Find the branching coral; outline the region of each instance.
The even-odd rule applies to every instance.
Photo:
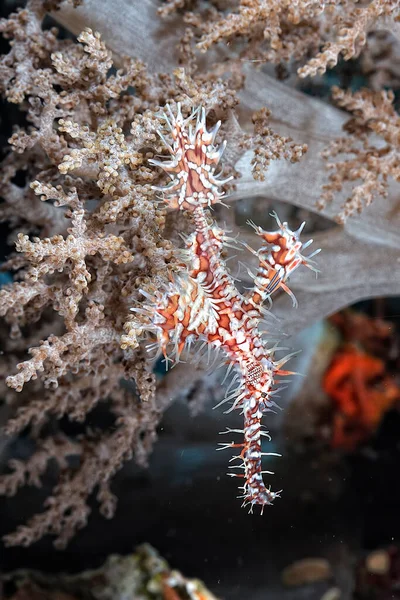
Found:
[[[20,258],[12,257],[4,267],[19,267],[18,280],[0,291],[0,311],[9,324],[14,339],[21,336],[20,328],[50,316],[49,309],[60,319],[61,333],[40,341],[30,348],[31,357],[18,365],[19,373],[8,378],[8,385],[23,394],[22,405],[7,426],[7,432],[15,434],[30,425],[37,438],[37,451],[24,467],[2,477],[1,488],[11,494],[26,481],[37,482],[55,448],[54,443],[40,434],[51,415],[81,421],[100,401],[109,400],[116,430],[101,436],[88,432],[87,444],[58,444],[57,454],[64,452],[64,462],[72,453],[81,458],[78,471],[66,471],[46,506],[46,510],[8,538],[8,542],[29,544],[47,532],[58,536],[57,545],[61,547],[86,520],[89,512],[85,497],[97,486],[101,511],[108,516],[112,514],[114,503],[108,486],[111,476],[132,453],[143,464],[154,439],[159,412],[155,404],[155,380],[148,362],[139,352],[121,351],[120,334],[138,283],[150,278],[163,278],[173,260],[172,245],[160,236],[166,212],[148,199],[152,197],[149,183],[156,181],[157,175],[144,165],[145,151],[141,149],[155,140],[153,111],[147,109],[149,98],[144,89],[152,84],[146,78],[143,65],[134,61],[126,61],[126,71],[110,75],[111,57],[98,35],[86,30],[79,38],[81,45],[56,41],[55,32],[42,31],[40,23],[45,13],[41,4],[33,2],[2,28],[14,36],[11,53],[3,58],[3,87],[9,100],[16,102],[28,97],[27,118],[33,125],[29,130],[18,130],[10,140],[18,154],[7,156],[3,173],[4,217],[12,217],[30,233],[39,227],[52,236],[41,238],[19,233],[15,244]],[[12,179],[24,153],[28,179],[37,176],[24,200],[29,210],[22,212],[22,194]],[[41,224],[28,202],[32,200],[36,209],[36,194],[50,210]],[[134,379],[143,404],[132,396],[132,391],[120,386],[120,378]],[[37,386],[37,396],[24,394],[25,383],[38,379],[44,387]],[[125,97],[120,94],[130,85],[142,90],[142,97]],[[23,58],[24,79],[19,79],[21,57],[30,57],[30,64]],[[129,122],[133,133],[128,142],[123,131]],[[34,40],[30,35],[33,25],[39,31]],[[64,493],[72,487],[77,491],[73,497]],[[57,318],[53,323],[53,333],[59,329]],[[24,343],[21,338],[18,352],[21,357]],[[68,219],[72,225],[65,232]],[[16,476],[24,470],[26,477]]]
[[[327,2],[327,22],[331,19],[329,13],[333,13],[332,24],[328,24],[328,39],[321,52],[306,65],[299,70],[300,76],[305,77],[324,73],[327,69],[336,65],[340,56],[347,60],[358,56],[367,40],[367,33],[381,29],[396,31],[399,14],[399,6],[397,0],[373,0],[368,4],[359,6],[345,0],[344,2]],[[335,7],[337,12],[333,12]],[[333,38],[332,42],[329,38]]]
[[[265,173],[272,160],[283,158],[293,163],[298,162],[303,155],[307,150],[307,144],[298,144],[288,137],[283,137],[273,132],[269,125],[270,111],[264,108],[254,113],[252,118],[255,128],[255,137],[251,140],[254,147],[254,156],[252,160],[252,169],[253,177],[257,180],[263,181],[265,178]]]
[[[397,0],[373,0],[366,5],[361,2],[349,2],[345,0],[302,0],[295,3],[289,0],[243,0],[225,3],[220,9],[220,2],[212,2],[212,7],[202,11],[200,2],[197,12],[188,10],[190,5],[185,7],[186,2],[171,0],[159,9],[161,15],[166,16],[183,7],[188,11],[185,15],[186,22],[195,28],[197,49],[204,52],[219,41],[225,41],[230,45],[239,38],[245,42],[240,45],[240,59],[245,60],[274,63],[303,62],[312,54],[317,54],[297,71],[301,77],[323,74],[327,69],[336,65],[340,56],[346,60],[358,56],[367,39],[367,33],[380,28],[397,32],[397,20],[399,16],[399,8]]]
[[[349,136],[337,139],[326,150],[323,155],[325,159],[334,159],[340,155],[351,155],[341,161],[330,162],[326,165],[331,171],[329,184],[325,184],[319,207],[323,208],[333,200],[334,196],[344,188],[347,182],[354,183],[351,195],[347,198],[337,219],[341,223],[356,212],[360,213],[363,207],[370,205],[374,198],[387,195],[390,177],[400,182],[400,156],[399,151],[400,129],[400,118],[393,105],[394,97],[392,92],[383,91],[375,92],[365,89],[355,93],[347,92],[335,87],[332,91],[334,100],[343,108],[351,112],[353,116],[344,127]],[[380,141],[371,140],[372,134],[379,136]]]

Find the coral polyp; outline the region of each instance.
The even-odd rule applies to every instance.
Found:
[[[304,244],[299,240],[304,223],[297,231],[293,231],[275,215],[278,227],[276,231],[268,232],[252,224],[264,244],[258,251],[250,249],[258,258],[259,263],[252,288],[245,295],[240,292],[222,257],[222,250],[231,240],[207,213],[212,205],[220,202],[224,195],[222,187],[226,181],[214,175],[226,143],[216,147],[215,139],[220,123],[216,124],[211,132],[207,131],[205,110],[200,108],[184,119],[178,103],[176,117],[169,106],[164,116],[172,138],[172,145],[160,134],[172,156],[170,162],[151,161],[153,165],[162,167],[172,180],[165,188],[158,188],[169,207],[187,211],[193,214],[195,230],[186,240],[186,248],[182,253],[182,268],[164,290],[142,290],[148,302],[134,309],[139,316],[131,326],[136,331],[151,331],[157,335],[157,346],[169,362],[176,363],[184,350],[195,342],[200,341],[224,354],[224,358],[234,371],[232,384],[222,403],[232,402],[232,409],[241,410],[244,420],[243,430],[229,429],[224,433],[242,433],[244,441],[223,443],[220,448],[239,449],[239,453],[231,458],[238,472],[229,474],[243,479],[243,505],[269,506],[280,493],[272,491],[263,481],[262,458],[262,436],[268,436],[261,423],[263,415],[275,407],[276,379],[290,374],[284,367],[290,356],[277,360],[273,348],[269,348],[259,326],[268,312],[263,305],[279,287],[293,296],[286,283],[289,276],[300,264],[316,270],[309,258],[302,255],[302,251],[312,240]],[[122,344],[131,343],[129,331]]]

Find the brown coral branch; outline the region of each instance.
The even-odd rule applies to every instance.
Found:
[[[156,422],[153,411],[146,405],[136,407],[136,414],[132,416],[129,394],[119,405],[117,411],[118,417],[115,431],[92,441],[88,440],[82,446],[79,469],[75,472],[66,469],[62,474],[60,481],[54,489],[52,495],[46,500],[44,512],[31,518],[26,525],[20,526],[15,533],[5,536],[5,544],[28,546],[48,533],[56,537],[55,544],[57,548],[64,548],[75,532],[86,525],[91,510],[86,503],[86,497],[98,486],[97,498],[100,503],[100,511],[107,519],[114,515],[115,507],[115,499],[108,489],[109,481],[123,463],[131,458],[135,447],[139,451],[139,458],[148,453],[148,446],[154,439],[154,427]],[[44,460],[50,455],[45,453]]]
[[[327,163],[327,167],[331,172],[328,184],[324,185],[319,207],[323,209],[349,182],[353,184],[351,195],[347,198],[336,220],[342,224],[349,216],[361,212],[364,206],[369,206],[376,197],[384,197],[388,196],[389,177],[400,182],[400,156],[399,151],[400,129],[400,118],[393,106],[394,96],[392,92],[375,92],[365,89],[354,93],[334,87],[331,91],[336,102],[354,115],[344,126],[345,131],[349,133],[350,137],[337,139],[323,152],[324,160],[335,159],[340,155],[349,155],[344,160]],[[377,134],[385,144],[381,143],[376,144],[370,139],[372,133]]]

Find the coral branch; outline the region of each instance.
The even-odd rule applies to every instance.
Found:
[[[344,129],[351,136],[336,139],[323,153],[324,159],[335,159],[340,155],[345,155],[344,160],[328,162],[327,167],[331,172],[328,183],[324,186],[322,195],[318,207],[322,209],[333,200],[334,196],[343,189],[348,182],[353,183],[353,189],[337,217],[338,223],[344,223],[348,216],[361,212],[364,206],[369,206],[377,196],[386,197],[388,193],[389,177],[400,182],[400,118],[393,105],[395,95],[390,91],[373,92],[366,89],[354,93],[336,87],[332,89],[333,99],[343,108],[352,113],[353,117],[345,124]],[[378,135],[385,143],[369,141],[372,133]]]
[[[182,8],[186,11],[185,20],[192,26],[191,37],[195,39],[197,49],[204,53],[217,43],[226,42],[231,48],[239,40],[237,47],[241,60],[257,63],[269,62],[278,65],[292,61],[306,63],[297,70],[300,77],[315,76],[336,65],[340,57],[348,60],[358,56],[366,44],[368,32],[382,30],[391,31],[398,36],[399,5],[397,0],[372,0],[368,3],[356,1],[350,2],[346,0],[299,0],[295,2],[291,0],[241,0],[233,6],[221,7],[219,2],[213,1],[209,3],[191,2],[185,7],[186,1],[168,0],[159,10],[160,15],[166,17],[173,12]],[[187,52],[186,38],[190,37],[187,33],[181,47]]]

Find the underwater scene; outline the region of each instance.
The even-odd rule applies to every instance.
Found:
[[[0,17],[0,600],[400,600],[400,0],[1,0]]]

